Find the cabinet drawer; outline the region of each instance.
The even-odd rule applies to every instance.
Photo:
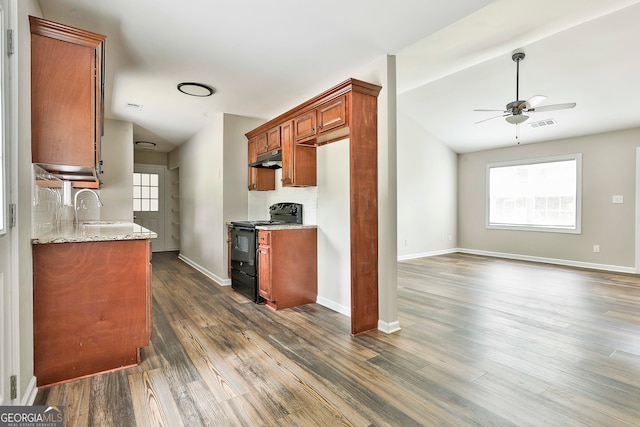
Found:
[[[266,231],[259,231],[258,236],[258,244],[261,245],[270,245],[270,236],[271,236],[270,232]]]

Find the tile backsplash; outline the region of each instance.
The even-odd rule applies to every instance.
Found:
[[[303,223],[306,225],[317,225],[317,187],[282,187],[281,182],[281,171],[279,168],[276,172],[276,187],[275,191],[249,191],[248,210],[248,220],[263,220],[269,218],[269,206],[276,203],[283,202],[293,202],[303,204]]]
[[[59,225],[67,223],[73,223],[74,219],[74,210],[72,205],[66,205],[62,202],[64,197],[63,190],[63,181],[45,171],[34,163],[33,169],[32,212],[32,237],[36,237],[46,233],[52,230]],[[78,221],[85,221],[100,220],[100,211],[98,203],[94,195],[88,192],[79,195],[78,200]],[[69,198],[73,202],[73,196]],[[78,190],[72,190],[73,193]]]

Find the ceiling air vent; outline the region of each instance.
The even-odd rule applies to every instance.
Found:
[[[143,106],[142,104],[128,103],[127,102],[126,107],[129,109],[140,110],[144,107]]]
[[[557,122],[553,119],[547,119],[543,120],[534,122],[530,122],[529,124],[531,128],[536,128],[548,126],[557,124]]]

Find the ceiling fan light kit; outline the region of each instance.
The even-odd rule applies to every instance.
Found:
[[[574,108],[577,103],[569,103],[549,105],[543,106],[536,108],[536,106],[546,99],[546,96],[540,95],[535,95],[527,100],[519,100],[519,64],[525,57],[525,52],[516,52],[512,54],[512,59],[516,64],[516,100],[507,104],[505,110],[497,110],[477,109],[473,111],[488,111],[501,112],[500,115],[492,117],[476,122],[476,124],[480,123],[500,117],[504,117],[508,123],[517,125],[528,120],[529,116],[524,113],[547,111]]]
[[[512,124],[519,124],[524,122],[529,119],[529,116],[522,114],[516,114],[518,115],[513,115],[505,118],[506,121]]]

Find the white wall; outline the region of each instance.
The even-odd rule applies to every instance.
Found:
[[[430,134],[412,119],[402,113],[398,115],[398,164],[402,166],[398,168],[398,253],[400,260],[454,251],[457,246],[457,154]]]
[[[180,188],[180,257],[199,270],[221,284],[229,283],[227,276],[227,240],[226,221],[232,219],[244,207],[242,214],[246,216],[247,185],[247,143],[244,134],[264,122],[260,120],[222,114],[215,114],[211,120],[211,124],[178,148],[178,160]],[[241,173],[246,176],[240,178]]]
[[[101,177],[102,185],[99,191],[103,205],[100,209],[100,218],[107,220],[120,220],[133,221],[132,201],[133,195],[133,123],[124,121],[105,119],[104,132],[102,139],[102,156],[104,172]]]
[[[345,139],[317,148],[317,199],[318,213],[317,217],[318,231],[318,303],[346,315],[351,316],[351,299],[350,282],[351,278],[350,231],[350,187],[349,140]]]
[[[459,155],[459,246],[465,250],[486,253],[494,253],[527,259],[541,259],[565,264],[633,272],[635,263],[635,182],[636,172],[635,165],[636,147],[640,145],[640,128],[534,144],[529,144]],[[486,163],[550,156],[582,152],[582,234],[551,233],[530,231],[492,230],[485,228]],[[612,195],[622,195],[625,199],[623,204],[612,204]],[[593,244],[600,245],[600,253],[593,253]]]

